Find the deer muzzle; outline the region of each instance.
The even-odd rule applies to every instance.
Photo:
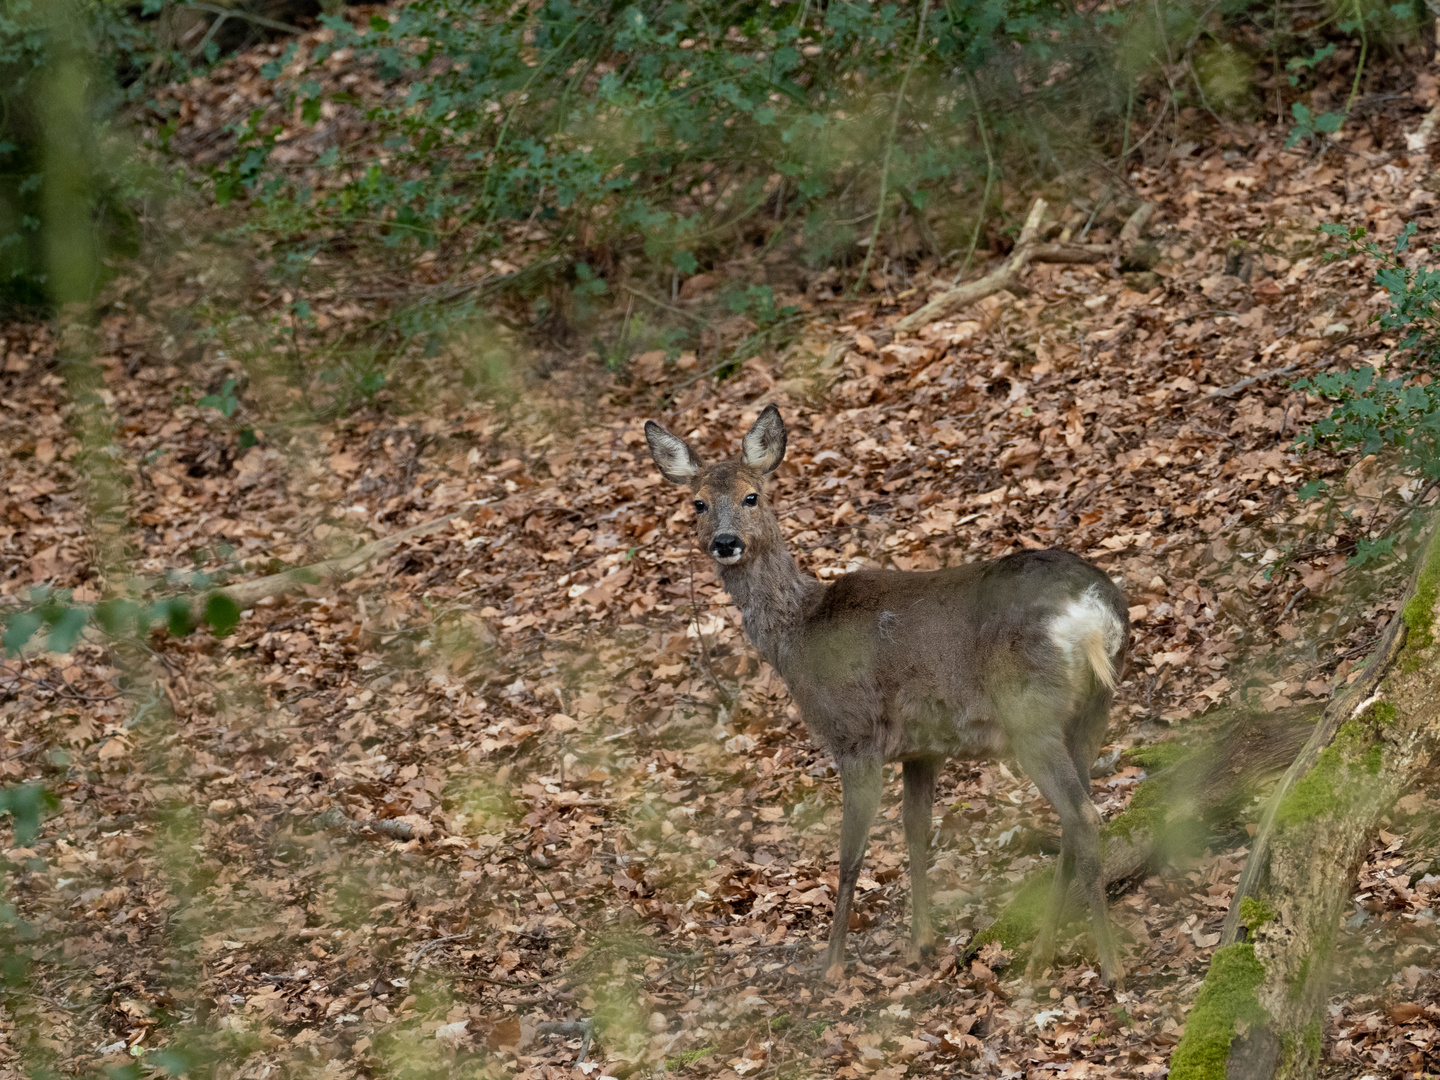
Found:
[[[728,565],[738,562],[744,553],[745,547],[744,541],[735,534],[725,533],[716,535],[712,540],[710,546],[710,553],[717,562]]]

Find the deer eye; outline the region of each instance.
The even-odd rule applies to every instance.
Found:
[[[708,508],[706,503],[702,500],[695,500],[693,504],[696,512],[701,514],[705,513]]]
[[[758,494],[753,492],[745,496],[743,503],[746,506],[752,507],[758,505]]]

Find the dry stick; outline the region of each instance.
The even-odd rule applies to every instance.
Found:
[[[693,312],[689,312],[651,296],[644,292],[629,285],[621,286],[630,294],[662,309],[692,320],[704,326],[709,325],[709,320]]]
[[[1043,198],[1037,198],[1032,206],[1014,250],[1000,268],[981,278],[954,288],[930,301],[896,325],[897,331],[910,331],[942,317],[955,309],[977,301],[1012,285],[1033,256],[1035,238],[1048,205]]]
[[[865,280],[884,218],[884,209],[888,191],[889,171],[899,119],[909,81],[920,55],[926,18],[928,13],[929,0],[922,0],[917,23],[917,31],[911,59],[903,75],[892,112],[881,168],[881,183],[875,219],[865,257],[852,290],[852,295],[857,295]]]
[[[345,580],[373,560],[390,555],[408,541],[436,530],[495,499],[482,499],[465,502],[454,512],[408,528],[364,545],[347,555],[246,582],[224,587],[220,590],[241,608],[250,607],[262,599],[303,590],[306,585],[320,582]],[[194,607],[197,620],[201,614],[209,594],[195,598]]]
[[[1423,151],[1427,149],[1436,128],[1440,121],[1440,103],[1428,112],[1415,132],[1406,135],[1407,151]]]
[[[228,8],[213,4],[201,2],[189,2],[179,6],[220,16],[222,21],[227,18],[237,18],[265,28],[292,34],[304,34],[303,29],[293,25],[251,13],[239,8]]]
[[[1201,401],[1229,398],[1255,384],[1278,376],[1291,373],[1297,370],[1300,365],[1292,364],[1281,368],[1275,369],[1244,378],[1226,387],[1212,391],[1202,396]]]
[[[933,298],[919,309],[898,322],[895,328],[898,332],[910,332],[990,295],[1018,284],[1018,279],[1030,261],[1072,264],[1105,262],[1122,253],[1137,240],[1155,209],[1154,204],[1144,203],[1133,212],[1122,228],[1120,240],[1114,245],[1092,245],[1068,243],[1037,243],[1036,238],[1047,205],[1043,199],[1036,198],[1013,252],[998,269],[980,278],[951,289]]]
[[[587,1019],[582,1021],[546,1021],[539,1024],[536,1029],[537,1036],[554,1035],[570,1038],[578,1036],[583,1039],[576,1065],[584,1064],[593,1036],[593,1021]]]

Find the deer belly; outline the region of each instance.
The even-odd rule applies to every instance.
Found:
[[[896,702],[897,707],[887,723],[886,760],[933,756],[959,758],[986,758],[1007,752],[1008,746],[1004,731],[997,719],[977,710],[957,710],[938,698]]]

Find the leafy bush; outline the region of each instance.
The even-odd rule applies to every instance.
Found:
[[[1155,67],[1153,52],[1135,50],[1138,66],[1115,68],[1122,28],[1153,20],[1151,4],[1102,18],[1052,0],[1007,0],[987,5],[837,2],[829,4],[651,0],[622,7],[557,0],[521,6],[494,0],[418,0],[357,28],[340,16],[323,17],[332,38],[309,53],[295,46],[261,72],[276,80],[280,113],[258,112],[239,130],[237,152],[214,179],[221,202],[246,195],[290,229],[377,230],[384,245],[418,244],[483,251],[500,245],[505,223],[531,222],[569,251],[641,252],[654,266],[687,275],[721,257],[746,227],[774,243],[779,232],[823,262],[858,255],[882,225],[924,214],[941,222],[935,246],[963,246],[993,166],[1020,183],[1082,161],[1097,131],[1115,134],[1128,104],[1122,83]],[[392,92],[362,104],[369,124],[364,147],[329,145],[303,168],[273,164],[279,115],[321,124],[325,102],[359,105],[349,92],[326,91],[326,65],[343,50],[371,66]],[[1037,153],[995,162],[987,149],[1014,137]],[[1194,31],[1191,23],[1150,27],[1149,38]]]
[[[71,4],[58,0],[12,0],[0,9],[0,309],[38,306],[48,302],[46,257],[41,237],[47,187],[74,182],[75,178],[54,175],[47,167],[47,138],[62,136],[82,140],[84,157],[95,167],[90,213],[103,246],[111,253],[134,252],[136,239],[131,203],[134,191],[110,122],[124,96],[117,78],[122,70],[133,70],[149,37],[119,0],[88,0]],[[85,130],[47,131],[46,99],[63,90],[85,93],[91,122]],[[97,62],[96,78],[88,78],[90,62]]]
[[[1408,223],[1388,250],[1367,239],[1365,228],[1331,225],[1322,227],[1325,233],[1344,242],[1345,251],[1328,253],[1327,258],[1342,258],[1364,253],[1379,263],[1374,279],[1388,294],[1390,307],[1376,318],[1381,326],[1401,336],[1385,367],[1397,372],[1388,376],[1368,364],[1343,372],[1324,373],[1298,381],[1297,387],[1336,402],[1333,411],[1304,434],[1301,445],[1370,454],[1388,453],[1399,470],[1431,482],[1440,481],[1440,385],[1432,380],[1440,354],[1440,272],[1425,266],[1407,266],[1403,260],[1416,226]],[[1313,494],[1320,489],[1312,484],[1304,493]]]

